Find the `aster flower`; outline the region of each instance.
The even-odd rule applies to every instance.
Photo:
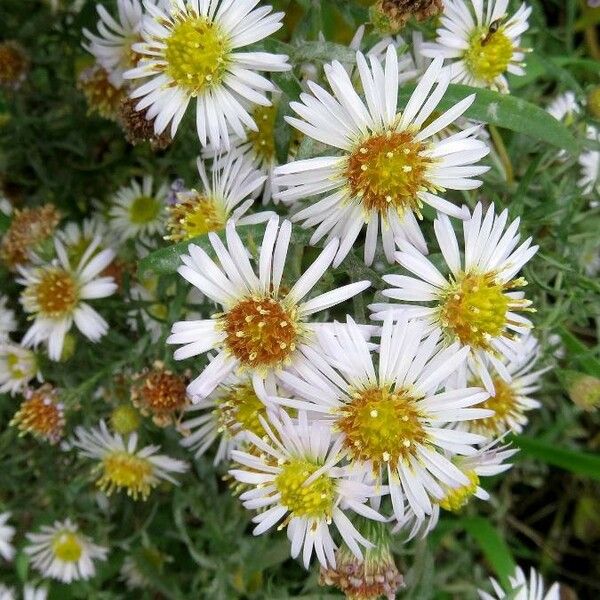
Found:
[[[142,5],[139,0],[117,0],[118,21],[112,17],[103,5],[97,3],[96,8],[100,19],[97,24],[99,35],[95,35],[85,28],[83,33],[89,42],[83,46],[95,57],[97,62],[108,72],[110,81],[119,89],[124,83],[123,72],[136,66],[139,56],[132,48],[133,44],[142,41],[140,33],[143,13]]]
[[[264,222],[275,213],[265,211],[246,216],[244,216],[253,204],[252,194],[257,191],[267,178],[254,168],[251,162],[237,152],[230,152],[222,160],[214,165],[210,176],[201,158],[196,161],[202,184],[202,190],[179,191],[176,195],[176,201],[167,208],[169,216],[167,226],[169,233],[166,239],[178,242],[186,240],[212,232],[224,230],[226,222],[231,218],[241,225]]]
[[[11,516],[11,512],[0,513],[0,554],[6,561],[10,561],[13,559],[15,552],[11,542],[15,534],[15,528],[8,524],[8,520]]]
[[[488,145],[474,138],[475,127],[447,137],[442,143],[431,138],[463,114],[476,98],[473,94],[426,125],[448,87],[450,77],[441,75],[442,59],[434,61],[423,76],[403,112],[398,112],[398,60],[395,48],[391,44],[387,49],[385,65],[370,56],[370,67],[362,53],[357,53],[357,64],[367,104],[360,98],[343,66],[336,61],[326,67],[325,72],[334,96],[313,82],[307,83],[313,95],[301,94],[301,101],[290,105],[302,119],[287,117],[289,123],[310,137],[342,151],[342,156],[323,156],[292,162],[276,169],[276,184],[287,189],[279,193],[279,198],[286,203],[323,194],[327,196],[297,211],[292,219],[304,222],[304,227],[318,226],[310,241],[314,244],[324,236],[340,238],[340,246],[333,266],[339,265],[355,243],[365,224],[367,225],[363,257],[368,265],[373,262],[380,230],[386,259],[393,262],[394,238],[400,237],[409,240],[425,253],[426,245],[415,216],[420,217],[423,204],[464,219],[465,211],[438,195],[447,189],[467,190],[478,187],[482,182],[472,178],[487,171],[489,167],[474,165],[489,152]]]
[[[282,412],[279,417],[270,414],[270,425],[263,419],[262,424],[268,435],[264,439],[248,432],[249,441],[258,448],[259,455],[238,451],[232,451],[232,458],[242,466],[230,472],[238,481],[254,486],[239,497],[247,509],[265,509],[252,518],[256,525],[254,535],[262,534],[284,519],[282,527],[286,527],[291,546],[291,555],[295,558],[302,552],[304,566],[308,568],[313,550],[322,566],[335,566],[334,544],[328,525],[333,522],[345,543],[358,558],[362,558],[361,546],[370,547],[371,543],[354,527],[344,511],[351,510],[370,519],[384,521],[384,517],[363,503],[370,497],[378,495],[376,491],[350,475],[349,469],[337,466],[343,458],[339,443],[333,441],[331,427],[317,423],[309,424],[305,413],[301,412],[296,423],[286,413]]]
[[[597,194],[600,189],[599,183],[600,177],[600,151],[594,150],[585,150],[579,157],[579,162],[581,171],[581,175],[578,184],[584,194],[590,194],[593,192]],[[587,139],[600,143],[600,131],[592,126],[588,126],[586,135]]]
[[[109,248],[96,253],[101,238],[96,237],[88,247],[75,267],[72,266],[62,243],[57,238],[54,243],[57,257],[53,262],[41,266],[19,267],[21,277],[16,280],[26,287],[21,295],[21,301],[25,312],[29,313],[33,323],[22,340],[24,346],[36,346],[43,342],[47,344],[49,358],[56,361],[60,359],[63,348],[65,336],[74,323],[81,333],[92,342],[98,342],[107,332],[109,324],[85,301],[111,296],[117,288],[112,277],[99,277],[100,273],[110,264],[114,257],[114,252]]]
[[[514,15],[510,16],[507,12],[509,0],[445,0],[444,14],[441,20],[441,26],[438,30],[436,43],[424,44],[422,52],[426,56],[433,58],[440,57],[452,61],[446,68],[452,75],[452,81],[476,87],[486,87],[508,94],[508,83],[505,74],[521,75],[525,74],[523,61],[528,50],[520,47],[521,36],[528,28],[528,20],[532,9],[523,3]]]
[[[103,492],[110,496],[115,490],[126,490],[128,496],[136,500],[140,498],[145,501],[152,490],[162,481],[167,481],[175,485],[179,484],[171,473],[184,473],[188,468],[187,463],[159,453],[160,446],[152,445],[138,449],[138,436],[133,432],[126,440],[119,434],[111,434],[102,420],[98,428],[87,430],[81,427],[76,428],[76,437],[73,441],[73,446],[79,449],[82,456],[99,461],[94,470],[99,475],[95,485]]]
[[[0,344],[9,340],[9,333],[17,329],[17,324],[14,311],[8,307],[9,299],[5,295],[0,295]]]
[[[9,392],[12,395],[25,389],[27,385],[32,379],[36,378],[41,381],[41,374],[38,368],[38,363],[35,355],[32,351],[17,344],[9,343],[0,343],[0,394]]]
[[[133,50],[143,56],[137,67],[126,72],[123,77],[132,79],[152,77],[132,92],[131,97],[141,98],[136,107],[139,111],[149,107],[148,118],[156,118],[154,125],[156,134],[160,134],[170,125],[171,136],[174,136],[191,100],[196,99],[196,125],[199,138],[203,147],[208,141],[216,148],[229,148],[229,127],[240,137],[245,137],[244,128],[256,129],[255,123],[243,105],[243,101],[266,106],[270,104],[264,92],[274,90],[274,85],[258,71],[288,71],[287,56],[260,52],[239,52],[242,48],[265,38],[280,28],[283,13],[271,13],[271,7],[266,6],[255,8],[256,2],[252,0],[177,0],[164,9],[149,2],[144,3],[148,13],[143,22],[142,35],[144,42],[133,45]]]
[[[49,384],[45,384],[36,390],[25,390],[24,395],[24,400],[10,422],[10,426],[18,428],[20,437],[30,432],[34,437],[55,445],[63,435],[65,423],[64,406],[59,400],[58,391]]]
[[[87,580],[95,575],[95,568],[94,561],[102,561],[106,559],[108,549],[95,544],[86,536],[79,532],[78,526],[70,518],[63,521],[55,521],[52,526],[42,526],[39,533],[27,533],[29,545],[25,547],[25,553],[29,555],[32,566],[43,576],[67,583],[79,580]]]
[[[96,238],[100,238],[100,243],[96,249],[96,253],[105,248],[112,246],[117,241],[110,235],[105,221],[96,214],[91,218],[87,218],[80,222],[68,222],[57,231],[57,236],[64,246],[71,263],[74,264],[78,263],[88,247]]]
[[[257,263],[259,273],[257,277],[250,263],[248,252],[231,221],[226,226],[227,248],[215,233],[209,233],[209,239],[220,264],[216,264],[203,249],[193,244],[188,247],[189,254],[181,257],[184,264],[177,271],[210,299],[222,306],[222,311],[213,318],[175,323],[167,343],[184,345],[174,353],[175,359],[181,360],[217,349],[219,354],[188,387],[188,392],[194,402],[206,397],[236,369],[246,370],[251,373],[256,386],[262,380],[270,378],[293,363],[311,344],[317,324],[306,322],[309,316],[351,298],[368,287],[371,282],[363,281],[342,286],[307,301],[303,300],[330,266],[338,248],[337,239],[330,242],[311,266],[303,273],[289,290],[282,289],[281,282],[292,231],[291,222],[283,221],[280,226],[278,217],[272,217],[266,227]]]
[[[132,179],[129,185],[120,188],[113,196],[109,212],[110,226],[122,239],[126,239],[140,237],[145,238],[164,231],[165,209],[165,202],[168,192],[168,185],[164,183],[154,191],[153,176],[147,175],[142,178],[141,184],[136,179]]]
[[[458,241],[449,219],[440,214],[434,223],[436,238],[451,275],[446,277],[424,256],[410,244],[398,239],[399,250],[395,256],[398,263],[416,276],[386,275],[382,278],[394,287],[383,291],[384,295],[395,300],[418,304],[373,304],[373,319],[381,319],[387,310],[398,311],[409,310],[412,316],[425,319],[431,328],[442,333],[442,341],[445,346],[458,342],[460,346],[468,348],[476,373],[490,393],[495,391],[488,365],[493,365],[503,379],[510,382],[510,375],[500,357],[513,358],[519,352],[518,337],[529,332],[532,326],[530,321],[518,313],[529,310],[530,303],[517,288],[526,285],[526,280],[514,277],[537,251],[538,246],[531,246],[531,237],[519,246],[518,218],[507,227],[508,212],[504,210],[500,215],[496,215],[492,204],[483,218],[483,205],[478,204],[469,220],[463,221],[464,239],[464,259],[461,260]]]
[[[545,110],[557,120],[570,124],[576,116],[581,110],[573,91],[568,91],[555,97]]]
[[[320,331],[321,353],[306,357],[293,372],[281,374],[282,384],[295,395],[290,399],[276,397],[269,399],[284,406],[321,413],[333,429],[340,432],[342,448],[353,465],[371,472],[377,485],[388,483],[395,519],[402,521],[406,518],[405,504],[421,519],[432,512],[434,503],[444,497],[444,485],[453,488],[469,484],[469,478],[450,460],[455,456],[474,456],[478,450],[473,446],[486,440],[483,436],[456,430],[448,425],[491,416],[492,412],[478,407],[488,394],[480,388],[465,388],[439,393],[440,384],[464,362],[468,354],[468,348],[461,348],[457,341],[447,348],[439,349],[440,331],[427,334],[424,320],[409,320],[403,314],[395,324],[389,314],[383,323],[377,371],[367,342],[352,319],[348,316],[348,324]]]
[[[519,566],[509,580],[511,587],[508,591],[503,590],[499,583],[491,577],[491,582],[494,589],[494,594],[492,595],[482,590],[478,590],[479,596],[481,600],[501,600],[506,598],[510,598],[516,600],[560,600],[560,594],[559,583],[554,583],[545,593],[543,578],[532,568],[530,571],[530,577],[528,581],[522,569]]]
[[[102,117],[113,121],[117,121],[121,103],[126,97],[125,90],[113,84],[109,72],[105,70],[102,66],[95,64],[80,73],[77,82],[77,88],[84,94],[88,107],[88,114],[97,113]]]

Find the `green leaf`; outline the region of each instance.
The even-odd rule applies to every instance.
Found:
[[[346,46],[331,42],[319,41],[314,41],[310,42],[304,42],[300,45],[292,47],[290,60],[294,64],[305,62],[332,62],[334,59],[347,64],[354,64],[356,60],[356,51]]]
[[[498,126],[521,133],[576,154],[579,148],[578,143],[567,128],[541,108],[517,97],[501,94],[490,90],[475,88],[463,85],[450,85],[439,106],[443,110],[449,109],[471,94],[476,94],[475,100],[470,108],[465,112],[465,116],[475,120]],[[411,86],[400,90],[400,103],[406,103],[415,87]]]
[[[209,252],[211,251],[212,247],[209,240],[209,236],[206,234],[189,240],[181,242],[156,250],[141,260],[138,267],[138,277],[143,278],[151,273],[158,275],[163,275],[175,273],[181,264],[180,256],[187,253],[189,244],[194,244]],[[238,226],[236,229],[246,247],[251,249],[255,247],[257,239],[261,239],[264,229],[264,225],[250,225],[246,226]],[[225,232],[223,231],[218,233],[219,237],[224,240],[225,238]]]
[[[600,361],[594,356],[598,354],[598,350],[587,346],[573,335],[565,327],[560,327],[560,335],[564,344],[569,352],[579,365],[584,372],[595,377],[600,377]]]
[[[536,458],[546,463],[569,471],[575,474],[591,478],[596,480],[600,480],[600,456],[590,453],[562,448],[555,443],[537,439],[526,436],[514,436],[514,441],[521,450],[523,456],[527,456]]]
[[[492,524],[486,519],[482,517],[473,517],[461,519],[462,524],[469,535],[476,541],[484,555],[494,570],[500,580],[504,586],[508,587],[508,578],[514,574],[516,567],[515,561],[504,539]]]

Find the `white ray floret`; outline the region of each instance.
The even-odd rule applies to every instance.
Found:
[[[480,600],[501,600],[508,598],[515,600],[560,600],[560,593],[559,584],[555,583],[545,592],[544,583],[541,575],[531,568],[529,580],[526,578],[525,574],[521,568],[517,567],[516,571],[509,579],[511,588],[505,591],[502,587],[495,579],[491,578],[492,586],[494,590],[494,594],[490,594],[482,590],[478,590]]]
[[[337,240],[331,241],[307,270],[287,289],[282,288],[282,280],[293,227],[289,221],[279,222],[278,217],[272,217],[267,225],[258,256],[255,261],[258,272],[252,267],[247,249],[231,221],[226,226],[226,246],[215,233],[210,233],[209,238],[219,263],[213,261],[203,249],[193,244],[188,247],[189,254],[181,257],[184,264],[177,270],[181,275],[222,308],[213,318],[175,323],[167,343],[183,345],[174,352],[177,361],[217,349],[217,356],[188,387],[188,392],[194,403],[206,397],[234,371],[241,369],[251,373],[256,387],[265,379],[270,378],[289,367],[313,343],[316,329],[328,325],[307,322],[310,316],[344,301],[360,293],[370,285],[370,281],[360,281],[334,289],[306,301],[307,295],[330,267],[338,248]]]
[[[256,130],[256,125],[243,103],[266,106],[270,103],[265,93],[275,89],[274,84],[258,73],[262,71],[285,71],[290,69],[286,56],[257,51],[243,51],[244,47],[256,43],[272,34],[282,26],[283,13],[271,13],[271,6],[256,7],[256,0],[174,0],[165,9],[147,0],[144,5],[148,14],[144,18],[142,32],[143,42],[134,45],[133,49],[143,56],[137,66],[124,74],[127,79],[150,78],[131,93],[131,97],[140,99],[137,110],[148,108],[147,119],[154,119],[155,132],[160,135],[168,126],[173,137],[190,103],[196,101],[196,128],[201,143],[204,147],[209,142],[216,148],[230,148],[229,130],[244,139],[245,127]]]
[[[108,324],[86,301],[107,297],[113,294],[117,287],[112,276],[99,276],[112,261],[115,254],[111,248],[96,252],[101,240],[97,237],[89,245],[75,266],[72,265],[63,244],[56,238],[54,243],[57,258],[50,263],[40,266],[19,267],[20,276],[16,281],[25,287],[21,295],[21,303],[33,322],[23,338],[22,343],[25,347],[35,347],[44,342],[47,346],[49,359],[56,361],[60,359],[66,334],[74,324],[85,337],[94,343],[99,341],[108,331]]]
[[[12,343],[0,343],[0,394],[9,393],[12,395],[24,391],[31,380],[35,378],[41,382],[42,378],[37,359],[34,352],[20,345]]]
[[[505,93],[509,91],[506,75],[510,74],[520,76],[525,74],[524,65],[525,54],[528,50],[520,47],[521,37],[527,30],[531,9],[524,2],[512,16],[508,12],[509,0],[445,0],[445,6],[436,42],[423,44],[422,53],[426,57],[449,59],[450,63],[445,68],[451,75],[453,82],[478,87],[486,87]]]
[[[508,214],[506,210],[496,216],[493,204],[488,208],[484,219],[482,204],[477,204],[471,218],[463,222],[464,240],[464,258],[460,253],[458,240],[449,219],[444,215],[439,215],[434,224],[436,237],[442,254],[450,273],[446,277],[417,249],[404,240],[397,240],[399,250],[395,255],[396,261],[412,274],[411,276],[393,274],[383,276],[384,280],[393,287],[382,292],[386,296],[402,304],[373,304],[373,319],[381,319],[387,310],[397,311],[408,310],[412,316],[426,319],[432,329],[440,331],[445,345],[459,342],[462,347],[467,347],[478,375],[487,389],[492,393],[494,388],[489,370],[490,363],[506,381],[510,381],[510,375],[500,357],[504,356],[511,359],[518,354],[518,337],[529,332],[532,326],[530,321],[518,313],[529,309],[531,302],[525,299],[523,292],[513,290],[526,284],[525,279],[515,277],[537,250],[539,246],[531,246],[531,238],[519,244],[519,218],[507,226]]]
[[[556,119],[570,124],[578,113],[580,113],[581,109],[577,100],[574,92],[568,91],[555,97],[549,105],[546,110],[550,114]]]
[[[15,552],[14,548],[12,544],[12,540],[15,534],[15,528],[7,523],[11,516],[11,512],[0,513],[0,555],[4,560],[9,561],[13,559]]]
[[[247,509],[264,509],[252,519],[256,524],[254,535],[262,534],[279,523],[279,529],[286,527],[291,546],[291,554],[295,559],[301,552],[304,565],[308,568],[313,551],[323,567],[335,566],[335,546],[329,527],[333,523],[347,546],[359,558],[363,558],[360,546],[368,547],[372,546],[352,524],[344,511],[352,511],[369,519],[381,521],[386,519],[365,503],[368,498],[378,496],[379,492],[362,482],[360,478],[352,475],[350,468],[338,466],[343,457],[340,441],[334,441],[331,428],[321,423],[309,423],[306,414],[301,411],[296,422],[283,412],[278,417],[270,414],[270,424],[263,420],[263,426],[269,436],[261,438],[250,432],[249,439],[259,452],[255,453],[233,451],[232,457],[241,467],[229,471],[239,482],[253,487],[239,496]]]
[[[482,388],[466,388],[445,392],[439,392],[440,384],[466,360],[468,350],[457,343],[440,350],[438,344],[441,334],[438,330],[425,336],[427,325],[421,320],[409,320],[402,314],[396,323],[389,314],[382,328],[378,367],[358,326],[350,319],[347,324],[320,331],[321,353],[313,352],[298,362],[294,369],[281,375],[282,384],[294,394],[292,399],[276,397],[270,400],[281,405],[321,413],[323,420],[340,433],[343,447],[352,464],[371,471],[377,483],[388,485],[395,517],[399,522],[407,519],[406,507],[420,519],[432,513],[435,502],[445,497],[444,487],[456,487],[468,484],[470,480],[452,462],[452,457],[474,455],[477,451],[474,445],[486,441],[483,436],[455,430],[450,424],[488,417],[492,412],[478,407],[489,395]]]
[[[17,329],[17,325],[15,311],[7,307],[9,302],[8,296],[0,295],[0,343],[7,342],[9,339],[9,334]]]
[[[276,169],[276,184],[284,189],[278,196],[284,203],[324,196],[314,202],[303,204],[292,218],[316,229],[310,241],[314,244],[324,237],[341,239],[334,266],[338,266],[352,248],[365,225],[364,261],[372,264],[380,236],[388,262],[393,262],[394,238],[408,239],[425,253],[426,244],[417,222],[424,204],[459,218],[465,218],[465,210],[444,198],[446,190],[470,190],[482,185],[475,177],[487,171],[488,167],[476,164],[490,152],[487,144],[475,138],[476,126],[449,136],[441,142],[434,137],[462,115],[474,101],[475,95],[469,96],[439,116],[433,116],[448,87],[450,77],[442,73],[442,59],[435,60],[424,74],[403,111],[398,110],[398,59],[394,45],[389,45],[384,64],[372,55],[368,60],[359,52],[356,57],[364,100],[359,96],[343,66],[336,61],[326,66],[325,73],[333,94],[313,82],[307,82],[312,94],[305,93],[290,105],[300,118],[286,117],[289,123],[309,137],[341,151],[341,155],[334,154],[292,162]]]
[[[584,194],[594,194],[596,197],[600,192],[600,151],[590,149],[581,153],[579,157],[580,170],[581,174],[578,184]],[[588,139],[600,144],[600,131],[592,126],[588,126],[586,136]]]
[[[38,533],[28,533],[26,537],[30,543],[25,547],[25,552],[29,555],[32,566],[44,576],[66,583],[79,580],[87,580],[95,575],[95,568],[94,561],[102,561],[106,559],[108,549],[95,544],[86,536],[79,532],[78,526],[70,518],[63,521],[55,521],[52,526],[42,526]]]

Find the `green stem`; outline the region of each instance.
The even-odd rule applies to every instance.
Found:
[[[490,133],[496,149],[497,153],[504,168],[506,179],[508,184],[514,184],[514,170],[510,158],[503,140],[497,128],[493,125],[489,125]]]

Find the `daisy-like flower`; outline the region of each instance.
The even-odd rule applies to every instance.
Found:
[[[15,534],[15,528],[8,524],[8,520],[11,516],[11,512],[0,513],[0,554],[6,561],[10,561],[13,559],[15,552],[11,542]]]
[[[507,12],[509,0],[444,0],[445,9],[435,43],[424,44],[422,51],[424,55],[433,58],[440,57],[452,61],[445,68],[451,73],[453,82],[478,87],[485,87],[505,93],[509,91],[506,74],[525,75],[524,64],[525,53],[529,50],[520,47],[521,36],[528,28],[528,20],[532,9],[523,3],[514,15],[510,16]]]
[[[223,230],[230,217],[240,225],[264,222],[275,213],[265,211],[246,216],[244,216],[253,204],[252,194],[259,189],[266,179],[244,156],[230,151],[221,164],[215,164],[211,174],[207,173],[204,162],[200,159],[196,161],[202,184],[202,190],[179,191],[176,195],[176,202],[168,206],[168,225],[169,235],[165,238],[176,242],[187,240],[209,233]]]
[[[0,295],[0,344],[9,340],[9,333],[16,330],[17,324],[14,311],[8,307],[9,300],[5,295]]]
[[[533,335],[528,335],[519,341],[512,358],[501,358],[505,370],[501,376],[493,366],[487,369],[491,376],[494,388],[494,393],[481,406],[494,411],[493,415],[469,424],[469,429],[490,438],[509,432],[521,433],[528,422],[527,412],[540,407],[542,403],[530,396],[539,390],[541,376],[551,367],[533,370],[540,354],[538,342]],[[472,361],[468,361],[467,368],[458,373],[458,384],[450,380],[447,387],[463,386],[468,383],[474,385],[481,385],[481,380],[477,373],[477,367],[473,365]]]
[[[528,581],[521,567],[517,567],[515,573],[509,578],[511,589],[507,591],[503,590],[501,586],[495,579],[491,578],[491,582],[494,590],[494,595],[490,594],[482,590],[478,590],[479,596],[481,600],[501,600],[506,598],[510,598],[514,600],[560,600],[560,594],[559,583],[554,583],[545,593],[543,578],[532,568],[530,571],[530,577]]]
[[[109,73],[109,77],[114,86],[120,88],[123,84],[123,72],[136,66],[140,56],[132,48],[133,44],[142,41],[140,33],[143,13],[142,5],[139,0],[117,0],[118,20],[112,17],[103,5],[97,3],[96,8],[100,19],[97,24],[99,35],[95,35],[85,28],[83,33],[89,42],[83,46],[95,57],[97,62]]]
[[[23,589],[23,600],[47,600],[48,591],[46,587],[36,587],[30,584],[26,584]]]
[[[351,476],[348,468],[338,466],[343,457],[340,443],[332,441],[333,431],[325,424],[316,423],[309,424],[305,413],[301,412],[296,423],[285,413],[279,415],[270,414],[270,425],[263,419],[263,426],[269,436],[261,438],[252,433],[248,434],[250,441],[258,449],[258,455],[234,450],[231,457],[243,467],[229,471],[238,481],[255,487],[241,494],[240,498],[247,509],[267,508],[252,518],[256,525],[253,535],[260,535],[284,519],[280,528],[286,527],[291,546],[291,555],[295,558],[302,552],[303,563],[308,569],[313,549],[322,567],[335,566],[335,547],[328,525],[333,522],[345,543],[358,558],[362,558],[361,546],[368,547],[372,545],[352,524],[344,511],[349,509],[369,519],[384,521],[384,517],[364,503],[368,498],[379,495],[374,489]]]
[[[546,109],[549,114],[559,121],[563,121],[568,124],[572,123],[575,117],[581,110],[573,91],[568,91],[553,98],[553,100]]]
[[[251,432],[260,437],[266,434],[259,417],[267,419],[267,406],[258,396],[248,375],[237,376],[232,374],[209,395],[198,402],[187,407],[186,414],[188,418],[184,419],[179,428],[180,432],[185,436],[181,441],[181,445],[191,450],[196,458],[204,454],[218,438],[219,442],[214,461],[215,465],[230,458],[232,450],[241,448],[248,440],[246,432]],[[272,382],[267,382],[267,395],[277,395],[276,389]]]
[[[405,504],[421,519],[433,512],[433,505],[445,496],[445,486],[455,488],[469,484],[470,480],[452,461],[453,456],[474,456],[477,451],[474,445],[485,441],[483,436],[456,430],[448,425],[491,416],[491,411],[477,407],[489,395],[480,388],[465,388],[444,392],[438,392],[440,384],[466,360],[469,351],[455,342],[450,347],[439,349],[440,331],[435,331],[426,336],[426,323],[422,320],[409,320],[403,314],[395,324],[390,314],[383,323],[377,371],[368,344],[350,317],[346,325],[320,331],[321,354],[314,353],[298,363],[295,372],[283,373],[281,379],[284,386],[294,393],[293,399],[275,397],[270,400],[281,405],[321,413],[335,431],[339,431],[342,447],[352,464],[370,471],[377,484],[388,483],[395,519],[402,521],[406,518]]]
[[[537,251],[538,246],[531,246],[531,237],[518,246],[520,238],[518,218],[507,227],[508,211],[496,215],[492,204],[483,218],[483,206],[478,203],[471,218],[463,222],[464,238],[464,260],[461,260],[458,240],[448,217],[440,214],[434,223],[436,238],[450,274],[446,277],[424,256],[410,244],[398,239],[399,251],[395,253],[396,261],[415,276],[385,275],[383,280],[395,287],[383,291],[384,295],[395,300],[418,304],[373,304],[373,319],[381,319],[387,310],[398,311],[408,310],[412,316],[426,319],[430,327],[441,332],[444,345],[459,343],[461,347],[469,348],[473,368],[490,393],[495,392],[489,367],[493,366],[505,381],[510,381],[510,374],[500,357],[514,358],[519,350],[519,336],[528,333],[533,324],[518,312],[530,310],[531,301],[524,299],[524,292],[514,290],[528,283],[522,278],[515,276]]]
[[[117,122],[120,105],[127,96],[125,90],[114,85],[111,80],[110,75],[102,66],[95,64],[80,73],[77,82],[77,88],[84,94],[88,107],[88,114],[97,113],[102,117]]]
[[[35,377],[41,382],[41,374],[38,367],[38,362],[34,353],[30,350],[19,345],[11,343],[0,343],[0,394],[8,392],[13,395],[25,389],[28,383]]]
[[[10,425],[16,427],[19,431],[19,435],[22,436],[28,433],[41,440],[54,444],[58,442],[63,435],[65,423],[64,406],[58,399],[58,391],[49,384],[45,384],[36,390],[26,390],[24,394],[24,400],[10,422]]]
[[[581,170],[581,175],[578,184],[584,194],[599,193],[600,187],[600,151],[594,150],[585,150],[579,157],[579,162]],[[600,131],[592,126],[588,126],[586,137],[600,144]]]
[[[148,14],[144,19],[142,31],[143,43],[134,44],[133,50],[143,56],[137,67],[126,72],[123,77],[132,79],[152,77],[131,93],[132,98],[142,98],[137,105],[138,110],[150,107],[146,117],[154,120],[155,133],[160,134],[170,125],[171,136],[174,136],[191,100],[196,99],[196,123],[199,139],[203,146],[209,141],[215,148],[224,147],[229,148],[229,127],[241,138],[245,137],[244,126],[256,130],[256,124],[243,105],[244,101],[265,106],[271,104],[264,93],[275,89],[273,84],[257,71],[288,71],[287,56],[254,51],[240,52],[241,48],[262,40],[280,28],[283,13],[271,13],[271,6],[256,7],[256,0],[177,0],[164,9],[149,2],[144,3]]]
[[[173,326],[172,333],[166,342],[184,345],[175,351],[175,359],[180,360],[218,349],[216,357],[188,387],[188,392],[194,402],[206,397],[236,369],[246,370],[252,374],[255,386],[291,365],[313,343],[315,330],[322,325],[306,322],[309,316],[347,300],[369,287],[370,281],[356,282],[327,292],[309,300],[303,300],[331,265],[338,248],[337,240],[331,241],[312,264],[289,289],[283,289],[281,283],[292,232],[291,222],[283,221],[280,226],[278,217],[272,217],[267,225],[257,261],[258,277],[251,265],[247,249],[236,231],[235,224],[230,221],[226,228],[227,248],[215,233],[210,233],[209,238],[220,265],[216,264],[201,247],[191,244],[188,248],[189,254],[181,257],[184,264],[177,271],[210,299],[222,306],[222,311],[209,319],[176,322]]]
[[[373,262],[380,230],[385,254],[389,262],[393,262],[394,238],[400,237],[409,240],[425,253],[426,245],[415,216],[420,217],[423,203],[454,216],[465,218],[465,211],[439,196],[447,189],[467,190],[478,187],[482,182],[472,178],[487,171],[489,167],[474,165],[489,152],[488,145],[474,137],[475,127],[450,136],[440,143],[431,138],[463,114],[474,101],[475,95],[470,96],[427,124],[449,85],[449,75],[441,75],[442,59],[435,60],[423,76],[403,112],[398,112],[398,58],[394,46],[389,45],[384,66],[371,55],[370,67],[362,53],[357,53],[357,63],[366,103],[360,98],[343,66],[337,60],[324,69],[334,95],[312,82],[307,82],[313,95],[301,94],[301,101],[290,104],[302,119],[286,117],[289,123],[310,137],[342,151],[342,156],[325,156],[292,162],[276,169],[276,184],[287,189],[279,194],[281,201],[290,202],[323,194],[327,196],[297,211],[292,219],[304,222],[304,227],[318,226],[310,241],[314,244],[324,236],[339,238],[341,243],[333,266],[339,265],[355,243],[366,223],[364,258],[367,265]]]
[[[102,561],[106,559],[108,549],[95,544],[86,536],[80,533],[78,526],[69,519],[63,521],[55,521],[52,526],[42,526],[39,533],[28,533],[26,537],[30,543],[25,548],[25,552],[29,555],[32,566],[44,576],[66,583],[79,580],[87,580],[95,575],[95,568],[94,561]]]
[[[125,490],[130,498],[146,500],[152,490],[162,481],[167,481],[175,485],[179,484],[171,473],[184,473],[188,468],[187,463],[159,453],[160,446],[152,445],[137,449],[138,437],[136,433],[132,433],[126,440],[119,434],[113,434],[108,431],[105,423],[101,421],[98,428],[87,430],[81,427],[76,428],[76,437],[73,441],[73,446],[79,449],[83,456],[99,461],[94,470],[98,475],[96,485],[105,494],[110,495],[115,491]]]
[[[89,246],[96,238],[100,238],[101,242],[96,248],[96,252],[113,245],[116,241],[115,239],[109,239],[109,237],[115,238],[109,235],[105,221],[97,215],[89,219],[85,219],[82,223],[74,222],[69,222],[57,232],[58,239],[62,242],[69,258],[72,264],[77,264]]]
[[[114,250],[108,249],[95,253],[101,239],[97,237],[92,242],[74,268],[70,262],[63,244],[58,239],[54,240],[57,259],[48,264],[40,266],[19,267],[21,276],[17,281],[25,287],[20,298],[24,309],[34,321],[22,340],[24,346],[36,346],[44,341],[47,345],[49,358],[56,361],[60,359],[63,348],[65,336],[74,323],[81,333],[92,342],[97,342],[108,332],[108,323],[85,301],[111,296],[117,287],[112,277],[99,277],[100,273],[111,263],[114,257]]]
[[[121,188],[114,194],[109,212],[110,226],[122,239],[150,236],[164,232],[165,216],[165,202],[169,189],[168,185],[164,183],[154,192],[153,176],[145,175],[140,183],[137,179],[132,179],[129,185]]]

